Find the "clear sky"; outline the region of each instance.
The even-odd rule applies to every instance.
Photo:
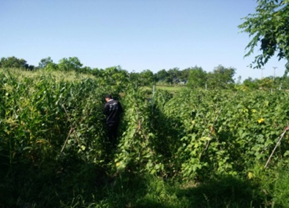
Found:
[[[15,0],[11,1],[5,0],[0,0],[0,57],[8,57],[13,56],[24,59],[31,65],[37,66],[42,58],[51,57],[54,63],[58,63],[61,58],[78,57],[83,65],[93,68],[105,68],[118,65],[125,70],[139,72],[149,69],[155,73],[162,69],[178,68],[182,70],[189,67],[198,66],[209,72],[219,65],[236,68],[237,76],[241,76],[243,80],[249,77],[258,78],[274,75],[274,67],[276,67],[275,76],[282,76],[285,70],[285,61],[278,62],[277,58],[273,59],[265,66],[264,70],[252,69],[248,67],[254,56],[244,58],[246,46],[250,39],[247,33],[242,33],[237,26],[243,22],[242,18],[255,11],[256,0],[118,0]]]

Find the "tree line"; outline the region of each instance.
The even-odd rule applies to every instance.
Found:
[[[51,57],[41,59],[38,66],[28,64],[26,60],[12,56],[13,57],[2,57],[0,61],[0,68],[17,68],[30,71],[44,70],[51,71],[74,71],[78,73],[92,74],[97,77],[109,77],[111,84],[127,79],[138,84],[140,86],[147,86],[155,84],[162,85],[185,85],[191,88],[220,89],[232,89],[239,85],[244,88],[255,89],[264,89],[281,88],[289,89],[289,80],[287,76],[283,77],[268,77],[261,79],[253,79],[249,77],[241,83],[241,77],[235,79],[236,69],[232,67],[227,68],[221,65],[215,67],[212,72],[206,72],[203,68],[198,66],[186,68],[182,70],[176,67],[167,70],[163,69],[155,73],[148,69],[138,72],[129,72],[119,66],[109,67],[104,69],[98,68],[93,68],[83,65],[77,57],[61,58],[58,63],[54,63]]]

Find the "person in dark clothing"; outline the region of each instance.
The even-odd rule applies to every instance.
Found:
[[[104,107],[104,113],[106,116],[106,122],[108,133],[108,135],[109,141],[113,147],[115,147],[117,143],[117,133],[119,124],[120,116],[123,111],[122,107],[119,101],[112,99],[112,96],[110,95],[106,95],[105,97],[106,103]]]

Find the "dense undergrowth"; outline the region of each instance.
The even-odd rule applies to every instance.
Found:
[[[162,207],[166,208],[195,207],[289,207],[288,138],[286,134],[271,159],[269,157],[288,122],[288,92],[280,91],[211,91],[183,89],[173,95],[166,91],[158,90],[148,97],[147,90],[141,90],[136,83],[130,83],[128,78],[114,84],[110,77],[102,78],[67,72],[24,72],[16,70],[1,70],[0,75],[0,194],[0,207]],[[117,149],[108,149],[103,114],[104,96],[108,92],[120,100],[125,111],[121,121],[119,142]],[[266,161],[269,165],[264,168]]]

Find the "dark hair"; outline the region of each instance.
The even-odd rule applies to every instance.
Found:
[[[109,94],[108,94],[104,97],[107,98],[112,99],[112,96]]]

